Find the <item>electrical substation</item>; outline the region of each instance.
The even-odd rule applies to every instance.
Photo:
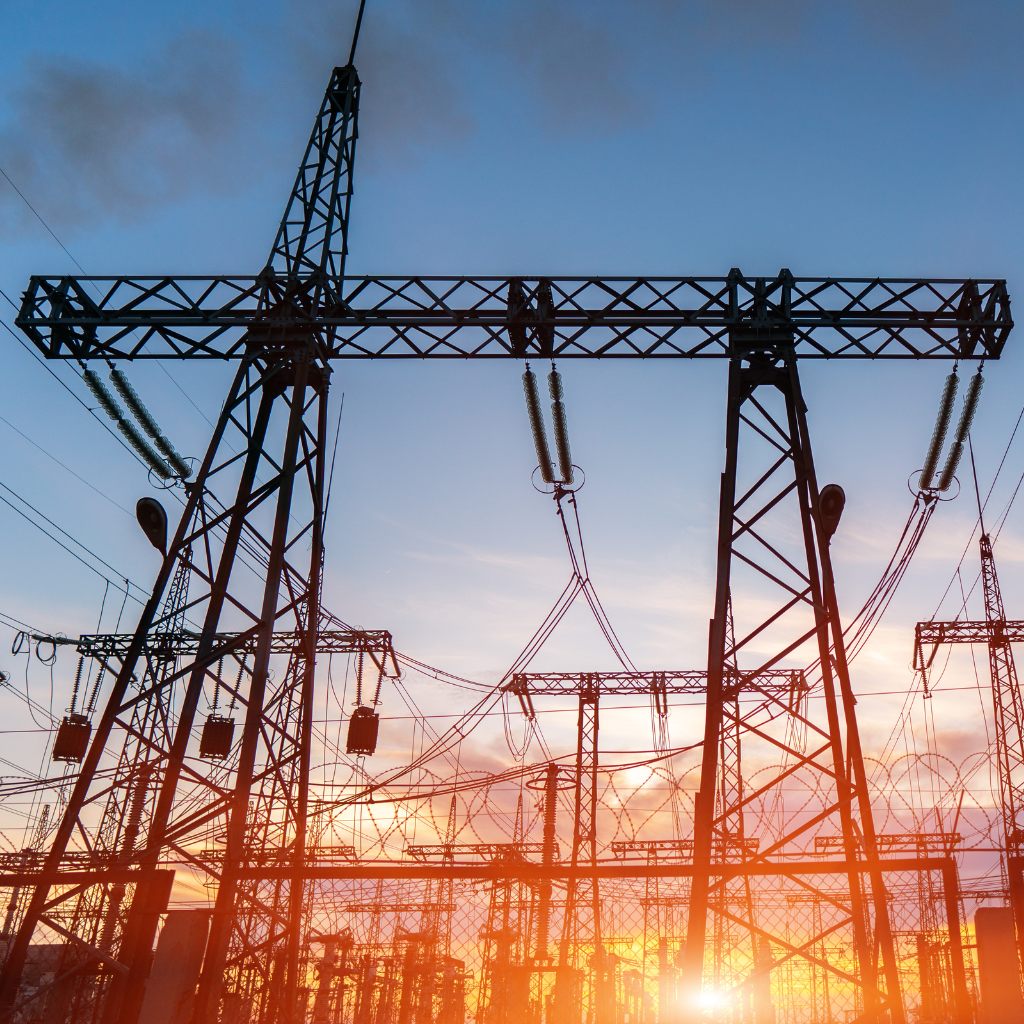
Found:
[[[987,829],[967,824],[956,801],[925,830],[889,796],[903,784],[863,754],[851,664],[876,628],[957,471],[966,480],[972,419],[1013,327],[1005,281],[805,277],[786,269],[767,277],[512,277],[346,276],[361,85],[351,59],[332,73],[266,266],[250,276],[36,276],[28,283],[15,324],[46,359],[74,364],[103,412],[180,501],[140,499],[138,523],[163,560],[135,629],[75,637],[20,633],[18,648],[77,661],[73,696],[53,732],[46,779],[15,779],[3,798],[32,805],[27,838],[0,851],[4,912],[0,1021],[58,1024],[806,1024],[1000,1024],[1024,1020],[1024,707],[1011,648],[1024,634],[1001,597],[991,530],[978,495],[981,620],[922,621],[906,643],[924,691],[949,644],[987,650],[999,805]],[[520,376],[538,464],[533,483],[555,506],[572,580],[497,686],[457,677],[400,651],[385,622],[356,629],[321,600],[332,449],[329,421],[332,370],[347,360],[507,360]],[[570,442],[571,410],[559,366],[590,360],[724,360],[728,369],[714,595],[704,664],[639,669],[617,636],[588,571]],[[804,360],[872,360],[879,375],[891,360],[950,363],[931,444],[913,484],[913,506],[889,565],[860,611],[846,607],[834,581],[829,543],[842,528],[843,488],[816,475],[810,430],[815,398],[800,387]],[[182,458],[128,380],[139,360],[228,360],[234,376],[203,458]],[[588,608],[607,642],[608,671],[538,672],[531,663],[571,606]],[[601,715],[624,705],[650,709],[650,749],[629,759],[601,750]],[[460,742],[483,724],[503,719],[513,755],[508,770],[487,773],[459,765]],[[399,700],[418,723],[419,741],[405,762],[380,761],[381,706]],[[450,683],[462,716],[437,729],[416,704],[418,679]],[[670,738],[671,707],[682,697],[701,709],[700,741],[679,747]],[[542,734],[545,705],[574,716],[575,746],[556,750]],[[963,875],[961,854],[992,847],[1000,870],[981,879]],[[329,697],[326,666],[342,667],[355,704]]]

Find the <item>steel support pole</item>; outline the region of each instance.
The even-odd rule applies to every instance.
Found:
[[[311,766],[314,684],[319,634],[320,604],[323,568],[323,512],[325,485],[325,459],[327,434],[329,366],[321,367],[316,439],[317,449],[313,474],[312,501],[312,525],[308,596],[305,617],[305,630],[300,642],[304,660],[302,669],[298,792],[292,862],[299,867],[305,863],[308,830],[307,821],[309,802],[309,775]],[[302,915],[305,903],[304,882],[298,881],[292,883],[289,893],[289,925],[287,941],[286,1005],[290,1007],[296,1004],[300,951],[302,940]]]
[[[711,876],[722,872],[713,868],[716,818],[715,800],[726,698],[724,683],[727,659],[735,655],[735,643],[729,640],[729,600],[733,554],[772,580],[776,577],[733,546],[750,534],[751,526],[777,506],[788,493],[795,493],[801,524],[806,571],[787,561],[788,569],[802,579],[803,594],[790,587],[791,603],[749,635],[756,635],[798,600],[810,606],[815,626],[763,663],[762,668],[772,666],[807,641],[817,640],[827,721],[827,741],[832,753],[829,785],[836,791],[834,808],[846,858],[853,942],[868,1019],[876,1019],[883,1006],[862,890],[861,871],[869,870],[876,909],[876,931],[886,976],[886,1003],[894,1024],[903,1024],[903,1014],[881,874],[878,870],[870,808],[837,607],[826,536],[816,523],[818,494],[795,360],[782,341],[769,344],[756,341],[747,354],[734,356],[730,366],[726,437],[726,463],[721,486],[715,615],[710,627],[706,714],[700,786],[695,807],[693,873],[684,967],[683,1012],[689,1020],[699,1020]],[[746,423],[776,447],[775,462],[753,472],[753,485],[738,499],[737,473],[741,423]],[[773,418],[756,392],[760,387],[781,393],[785,403],[785,418]],[[775,558],[783,557],[759,535],[756,541]],[[749,416],[761,416],[772,436],[758,429]],[[767,488],[777,472],[784,478]],[[722,808],[723,829],[730,809]],[[793,477],[785,476],[785,466],[791,465]]]
[[[960,891],[957,867],[953,857],[948,857],[942,865],[943,891],[950,948],[950,960],[952,979],[952,996],[955,1024],[971,1024],[973,1017],[966,979],[960,911]]]
[[[861,844],[870,865],[878,859],[854,708],[855,701],[849,679],[830,558],[828,534],[822,529],[818,512],[818,493],[806,415],[795,360],[789,361],[789,388],[787,406],[795,450],[794,455],[800,485],[798,490],[808,562],[815,599],[815,613],[823,687],[833,739],[834,768],[836,775],[844,847],[848,862],[856,861]],[[853,909],[855,940],[866,999],[865,1006],[869,1017],[878,1016],[878,970],[868,936],[868,923],[859,874],[852,871],[847,875]],[[902,1004],[881,874],[874,869],[870,875],[875,898],[878,939],[887,972],[888,996],[899,1005],[892,1024],[903,1024]],[[834,678],[838,677],[846,730],[846,757],[841,749]],[[857,834],[853,813],[853,797],[858,796],[862,835]]]

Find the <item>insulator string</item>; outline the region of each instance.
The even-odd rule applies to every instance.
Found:
[[[563,399],[563,389],[560,375],[552,363],[552,370],[548,377],[549,394],[552,400],[551,408],[553,431],[561,480],[562,484],[573,484],[573,469],[568,439],[566,414]]]
[[[80,689],[84,665],[84,656],[80,656],[78,662],[74,683],[71,704],[69,712],[73,716],[76,712],[77,702]]]
[[[554,478],[550,452],[543,420],[536,378],[528,364],[522,378],[529,419],[535,447],[542,478],[545,483],[554,483]]]
[[[940,491],[947,491],[951,484],[963,453],[964,443],[971,428],[980,398],[980,394],[984,381],[980,369],[971,379],[964,401],[953,444],[950,450],[937,486]]]
[[[104,410],[115,423],[122,434],[137,453],[156,474],[165,480],[174,477],[174,472],[143,438],[134,425],[124,417],[123,411],[110,394],[100,377],[93,370],[85,369],[82,375],[86,385]]]
[[[945,440],[958,387],[959,379],[955,368],[945,381],[935,425],[919,481],[919,488],[923,490],[931,488],[934,475]]]
[[[128,406],[138,422],[152,439],[157,448],[174,470],[175,475],[184,480],[191,476],[191,468],[184,461],[167,438],[162,433],[157,423],[140,399],[123,372],[116,368],[111,371],[110,378],[119,394]]]

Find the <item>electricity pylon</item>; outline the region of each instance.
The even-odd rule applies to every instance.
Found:
[[[319,633],[330,332],[315,324],[317,312],[341,301],[336,285],[344,270],[360,82],[353,66],[335,68],[262,278],[257,312],[250,320],[230,390],[160,571],[131,643],[121,658],[114,683],[5,967],[0,1002],[5,1010],[14,1006],[29,944],[42,916],[72,897],[70,888],[51,889],[70,844],[91,832],[89,813],[104,752],[114,730],[130,731],[134,709],[151,694],[133,691],[132,681],[150,638],[165,630],[172,613],[200,623],[198,641],[153,686],[184,688],[166,743],[147,749],[147,785],[157,795],[132,861],[140,865],[125,923],[112,954],[120,969],[106,999],[102,1021],[131,1021],[138,1014],[158,913],[167,896],[149,898],[161,862],[170,855],[201,862],[197,847],[212,836],[224,841],[216,868],[217,897],[196,1004],[198,1022],[217,1018],[229,948],[234,962],[252,960],[260,971],[270,968],[281,1005],[293,1005],[297,981],[303,882],[279,884],[258,926],[240,935],[235,911],[242,885],[237,875],[257,853],[300,868],[304,865],[308,817],[313,677]],[[201,698],[219,691],[233,698],[244,712],[239,749],[228,778],[196,769],[190,756]],[[165,589],[174,574],[187,573],[187,601],[172,612],[159,610]],[[275,652],[275,633],[293,638],[287,652]],[[259,904],[266,896],[250,884],[245,900]],[[239,675],[223,670],[245,652]]]

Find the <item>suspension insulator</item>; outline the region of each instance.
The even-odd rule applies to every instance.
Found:
[[[173,470],[157,454],[147,443],[132,423],[123,418],[118,420],[117,427],[129,443],[146,463],[161,479],[166,480],[174,476]]]
[[[543,420],[538,391],[536,377],[528,367],[522,377],[531,429],[542,478],[545,483],[554,483],[554,477],[550,453]]]
[[[550,865],[554,859],[554,854],[558,777],[558,766],[550,762],[546,769],[544,793],[543,816],[544,820],[543,835],[543,861],[545,865]]]
[[[116,422],[123,418],[123,413],[97,374],[92,369],[87,369],[83,371],[83,379],[91,392],[109,417]]]
[[[947,491],[951,484],[963,453],[964,444],[970,431],[980,398],[980,394],[984,381],[980,371],[972,377],[969,384],[960,418],[957,427],[954,442],[949,453],[937,486],[939,491]]]
[[[182,479],[187,479],[191,474],[191,468],[184,461],[173,447],[170,442],[161,432],[156,422],[143,403],[122,371],[116,368],[111,371],[110,378],[116,389],[146,433],[152,438],[157,448],[173,469],[175,474]]]
[[[573,481],[573,469],[567,433],[567,424],[563,398],[563,392],[560,374],[553,368],[548,377],[549,394],[552,400],[551,406],[553,430],[560,474],[562,483],[570,485]]]
[[[77,710],[77,705],[83,672],[84,664],[84,656],[80,656],[77,667],[74,684],[71,705],[69,711],[70,714],[75,714]]]
[[[933,433],[919,480],[919,488],[923,490],[931,488],[938,461],[947,433],[959,381],[958,376],[955,371],[946,378]]]
[[[148,765],[140,770],[133,792],[122,840],[122,853],[129,853],[133,851],[140,827],[142,815],[145,804],[151,771]]]
[[[147,465],[162,479],[168,479],[174,476],[174,472],[147,443],[132,423],[124,418],[123,412],[111,395],[99,377],[94,371],[87,369],[83,371],[83,380],[103,409],[116,424],[122,434]]]

